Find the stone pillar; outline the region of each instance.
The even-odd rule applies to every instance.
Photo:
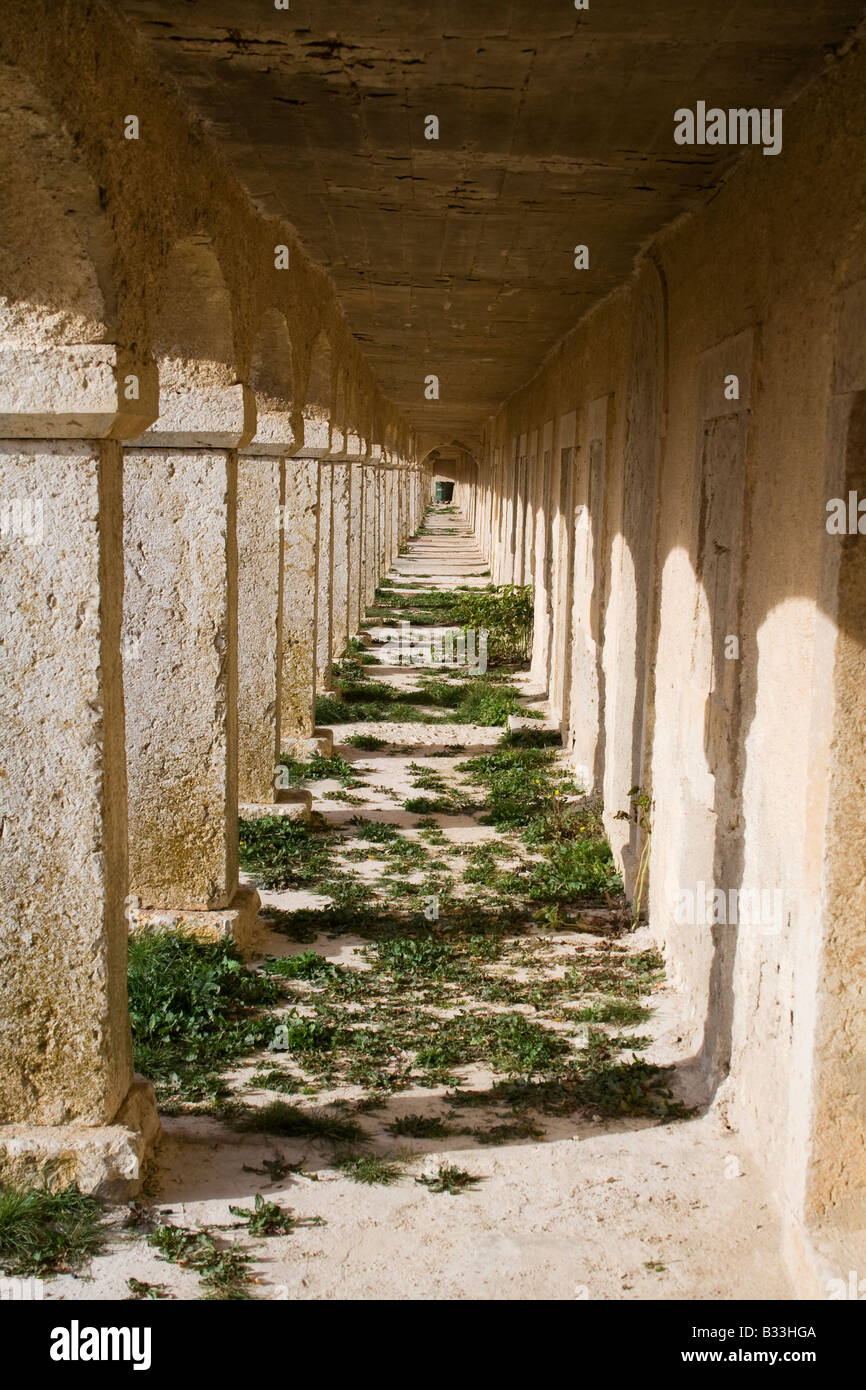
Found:
[[[364,470],[361,462],[353,462],[350,467],[349,540],[348,607],[348,634],[350,638],[357,635],[360,621],[363,614],[362,548],[364,523]]]
[[[385,552],[383,562],[383,573],[387,573],[391,566],[395,555],[394,518],[394,497],[395,471],[389,466],[385,473]]]
[[[362,554],[363,576],[363,611],[374,599],[376,583],[376,556],[378,509],[377,488],[377,470],[372,464],[365,464],[363,469],[364,491],[364,523],[363,530],[364,542]]]
[[[314,459],[292,458],[286,460],[282,539],[283,559],[281,688],[280,693],[280,718],[283,749],[299,757],[308,750],[308,740],[313,736],[317,647],[317,559],[318,539],[319,463]]]
[[[139,1191],[143,1159],[160,1134],[152,1088],[133,1072],[126,980],[128,864],[124,711],[120,649],[123,593],[121,449],[107,434],[147,424],[147,415],[131,423],[121,412],[111,347],[99,347],[30,353],[6,352],[0,365],[0,418],[7,441],[0,443],[0,708],[0,843],[0,1183],[69,1185],[114,1201]],[[75,438],[87,430],[103,438],[103,443]],[[17,439],[38,429],[49,437]],[[22,416],[22,394],[32,398]]]
[[[321,461],[319,465],[318,494],[316,642],[316,694],[326,691],[331,689],[332,635],[332,587],[331,583],[333,556],[332,543],[332,519],[333,465]]]
[[[273,804],[275,793],[274,775],[281,745],[279,692],[282,686],[282,625],[281,524],[285,499],[285,466],[281,458],[244,454],[239,457],[237,519],[238,547],[238,796],[241,804]]]
[[[376,584],[383,575],[387,567],[385,558],[387,546],[386,519],[386,486],[387,472],[381,465],[377,470],[378,514],[376,568]]]
[[[167,448],[130,448],[126,453],[124,523],[126,578],[124,660],[130,817],[130,887],[137,925],[184,926],[207,936],[231,934],[242,947],[250,943],[259,895],[238,885],[237,840],[238,796],[238,686],[237,453],[228,449]]]
[[[348,639],[348,618],[350,467],[348,463],[337,462],[332,465],[332,554],[331,577],[332,601],[332,626],[331,645],[333,658],[344,656]]]

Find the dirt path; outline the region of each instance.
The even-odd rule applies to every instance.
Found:
[[[468,710],[515,698],[522,678],[465,685],[476,705],[456,704],[459,681],[433,688],[430,704],[409,700],[427,671],[372,663],[358,650],[342,664],[331,714],[354,704],[369,717],[335,724],[335,756],[311,781],[315,817],[288,872],[286,854],[271,874],[310,879],[261,893],[275,930],[263,930],[260,962],[282,988],[271,1047],[229,1070],[227,1102],[171,1105],[143,1222],[121,1231],[92,1267],[92,1283],[66,1276],[52,1281],[48,1297],[127,1298],[130,1276],[180,1299],[203,1296],[196,1273],[163,1260],[145,1238],[156,1222],[213,1230],[218,1244],[239,1239],[251,1256],[252,1296],[267,1299],[506,1299],[787,1298],[777,1219],[764,1187],[719,1113],[691,1114],[676,1003],[647,929],[619,931],[614,876],[594,809],[574,797],[563,762],[545,741],[543,719],[504,744],[502,726],[460,722]],[[401,558],[379,595],[407,605],[423,593],[485,588],[485,563],[455,514],[440,509]],[[249,1210],[257,1193],[301,1222],[291,1233],[266,1237],[232,1229],[231,1205]],[[372,617],[366,641],[374,654],[394,614]],[[321,1133],[293,1137],[299,1113],[314,1117]],[[580,839],[569,838],[570,808],[581,811]],[[253,846],[269,866],[272,844]]]

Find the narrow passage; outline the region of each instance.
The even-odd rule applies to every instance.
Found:
[[[156,1082],[166,1128],[156,1170],[129,1228],[93,1264],[92,1297],[150,1296],[294,1299],[435,1298],[787,1297],[771,1207],[719,1119],[692,1112],[676,1032],[677,1002],[647,928],[631,923],[602,828],[599,809],[576,786],[542,707],[525,696],[529,627],[529,592],[498,593],[456,507],[434,506],[388,577],[317,708],[317,723],[334,729],[334,751],[282,762],[285,784],[312,790],[311,819],[268,816],[241,824],[241,862],[264,901],[260,954],[244,967],[227,948],[162,937],[132,945],[131,998],[138,1066]],[[436,668],[401,664],[401,657],[442,636],[475,627],[466,649],[476,664]],[[481,625],[488,633],[487,670],[478,669]],[[53,1284],[57,1297],[73,1282],[66,1275]]]

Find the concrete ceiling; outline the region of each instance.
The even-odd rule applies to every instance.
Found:
[[[731,163],[732,152],[677,146],[673,139],[673,112],[702,100],[724,106],[781,106],[841,45],[865,10],[860,0],[590,0],[590,9],[577,12],[572,0],[290,0],[290,10],[277,10],[272,0],[114,0],[146,37],[211,131],[260,209],[290,218],[311,256],[330,271],[356,336],[387,392],[422,434],[472,442],[486,418],[531,374],[551,347],[591,305],[629,276],[636,252],[660,227],[701,198]],[[573,247],[580,242],[590,247],[590,270],[574,270]],[[440,400],[424,400],[424,378],[434,372],[440,379]],[[439,116],[439,141],[424,139],[424,118]]]

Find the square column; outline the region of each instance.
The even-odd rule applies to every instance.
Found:
[[[249,945],[254,931],[259,894],[238,886],[238,658],[237,453],[226,449],[144,448],[127,451],[124,484],[124,531],[126,574],[124,629],[124,678],[129,789],[130,891],[135,901],[134,924],[189,928],[207,937],[230,935],[242,946]]]
[[[124,1199],[139,1190],[143,1160],[160,1133],[151,1086],[133,1074],[126,978],[127,815],[123,693],[120,649],[123,590],[122,531],[122,461],[119,445],[50,440],[0,443],[0,569],[3,573],[0,612],[0,767],[0,1182],[69,1184],[111,1199]]]
[[[376,557],[378,514],[377,481],[377,470],[373,466],[365,465],[363,469],[364,502],[363,517],[363,531],[364,543],[362,553],[362,572],[363,592],[361,617],[363,617],[367,606],[373,602],[376,584]]]
[[[317,648],[317,566],[319,491],[319,465],[317,461],[294,457],[286,460],[285,485],[281,530],[283,574],[282,591],[280,716],[282,748],[300,757],[308,750],[308,741],[313,735]]]
[[[332,560],[331,564],[332,616],[331,647],[333,659],[344,655],[348,639],[348,619],[350,471],[348,463],[337,462],[332,467]]]
[[[281,558],[285,473],[283,459],[241,454],[238,459],[237,533],[238,539],[238,797],[240,803],[264,804],[273,803],[275,768],[280,756],[280,691],[282,683],[282,587]]]
[[[364,607],[362,589],[362,549],[364,525],[364,469],[360,463],[352,463],[350,469],[349,528],[349,557],[347,618],[349,639],[357,634]]]
[[[331,689],[331,666],[333,654],[332,637],[332,586],[333,542],[332,519],[333,493],[333,465],[320,463],[318,477],[318,510],[316,604],[316,674],[315,689],[317,694]]]

